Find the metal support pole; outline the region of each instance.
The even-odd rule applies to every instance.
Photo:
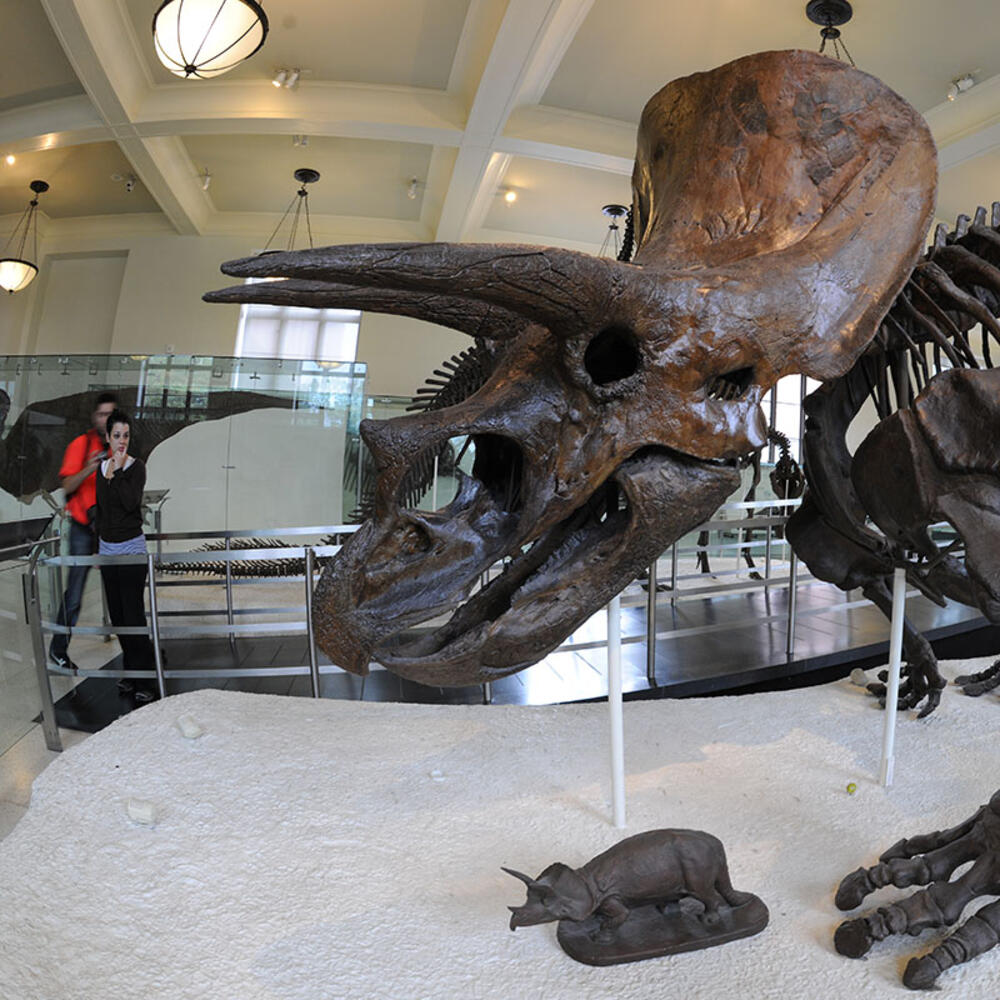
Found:
[[[232,593],[232,574],[231,563],[229,557],[231,550],[231,542],[228,533],[225,539],[225,551],[226,555],[225,570],[226,607],[227,615],[227,624],[233,625],[234,621]],[[230,645],[235,646],[235,636],[232,631],[228,633]]]
[[[790,555],[787,632],[786,641],[786,655],[792,656],[794,649],[794,636],[796,620],[797,576],[798,561],[794,549]]]
[[[892,786],[894,766],[894,743],[902,651],[903,630],[905,617],[906,577],[905,567],[896,567],[893,580],[889,662],[888,669],[888,683],[883,724],[883,742],[880,775],[880,784],[884,787]]]
[[[491,682],[486,682],[481,685],[482,691],[483,704],[488,705],[492,703],[492,686]]]
[[[671,574],[670,578],[671,604],[675,604],[676,600],[678,569],[678,560],[677,543],[675,541],[671,548]]]
[[[156,552],[157,560],[162,556],[162,540],[160,536],[162,533],[162,507],[158,506],[154,512],[154,530],[157,535],[156,548]]]
[[[610,720],[610,747],[611,767],[612,815],[614,826],[620,829],[626,826],[624,758],[623,710],[621,657],[620,596],[615,596],[607,606],[608,697]]]
[[[773,526],[769,522],[766,527],[765,550],[765,571],[764,575],[765,581],[769,581],[772,573],[772,534]],[[769,510],[769,521],[771,514]],[[775,509],[771,507],[771,512]]]
[[[321,697],[320,688],[320,677],[313,619],[314,577],[314,550],[308,545],[305,549],[305,589],[307,638],[312,697],[317,698]]]
[[[653,560],[648,570],[647,587],[647,605],[646,668],[647,680],[651,687],[656,685],[655,665],[656,611],[657,560]]]
[[[147,562],[149,597],[150,603],[151,639],[153,645],[154,661],[158,691],[160,699],[166,698],[165,681],[160,643],[157,598],[155,578],[155,557],[153,553],[147,553]]]
[[[58,730],[41,624],[41,612],[36,563],[32,561],[29,569],[22,578],[27,618],[32,640],[36,674],[39,690],[41,705],[42,728],[47,749],[61,752],[63,748]]]
[[[437,510],[438,485],[439,463],[439,456],[435,455],[434,459],[433,470],[432,489],[431,508],[432,512]]]

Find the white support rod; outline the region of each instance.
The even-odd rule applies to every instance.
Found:
[[[890,787],[893,781],[894,761],[894,743],[902,653],[902,642],[905,611],[906,579],[905,569],[900,567],[895,569],[893,581],[889,663],[888,668],[888,683],[884,716],[882,756],[880,774],[880,782],[883,787]]]
[[[610,720],[610,745],[612,804],[613,823],[616,828],[624,828],[626,824],[622,679],[621,659],[620,596],[615,596],[607,606],[608,697]]]
[[[439,471],[439,456],[435,455],[434,459],[433,470],[432,489],[431,510],[436,512],[437,508],[438,477]]]

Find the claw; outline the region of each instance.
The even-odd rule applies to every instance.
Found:
[[[929,989],[933,988],[938,977],[942,971],[931,954],[921,957],[916,957],[910,960],[903,974],[902,980],[905,986],[911,989]]]
[[[843,922],[837,929],[834,938],[834,944],[838,953],[851,958],[861,958],[870,950],[874,940],[865,920],[860,917]]]
[[[875,887],[871,881],[867,869],[862,867],[846,876],[840,884],[835,897],[835,904],[841,911],[847,911],[856,908],[870,892],[874,891]]]

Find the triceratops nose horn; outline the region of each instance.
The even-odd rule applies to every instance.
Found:
[[[518,879],[530,888],[537,886],[536,880],[518,871],[501,866],[502,870]],[[510,908],[513,912],[515,908],[511,907]]]

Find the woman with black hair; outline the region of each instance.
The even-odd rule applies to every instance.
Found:
[[[97,527],[100,555],[146,555],[146,541],[143,531],[142,499],[146,477],[144,462],[128,454],[131,435],[131,419],[123,410],[115,409],[107,419],[107,438],[110,450],[109,457],[102,462],[97,480]],[[146,626],[144,595],[148,566],[143,564],[110,564],[100,566],[111,623],[118,626]],[[154,670],[153,647],[148,635],[120,634],[124,668],[128,670]],[[156,697],[155,682],[123,680],[119,684],[119,690],[126,693],[134,689],[136,702],[145,703]]]

